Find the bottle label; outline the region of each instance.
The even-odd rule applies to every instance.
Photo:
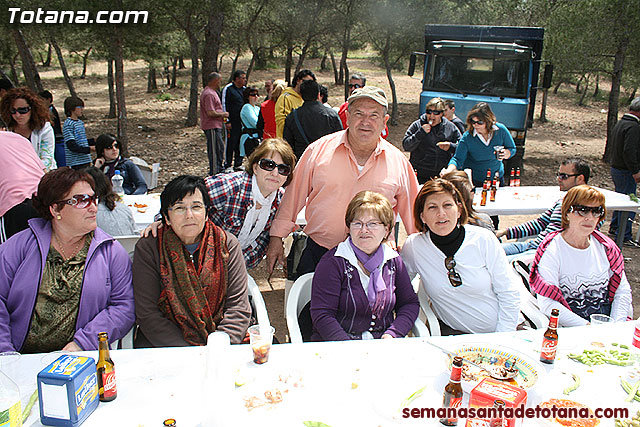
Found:
[[[461,377],[461,373],[462,367],[460,366],[452,365],[452,369],[450,377],[451,382],[460,382]]]
[[[541,350],[541,358],[548,360],[554,360],[555,358],[557,347],[557,340],[551,340],[544,337]]]
[[[443,408],[460,408],[462,403],[462,397],[452,397],[448,395],[445,393],[444,399],[443,402]],[[450,424],[452,424],[456,423],[458,419],[456,418],[445,418],[446,422]]]
[[[551,316],[550,318],[549,325],[548,327],[552,329],[557,329],[558,321],[558,317],[554,316]]]
[[[106,372],[102,374],[103,392],[104,397],[107,398],[111,397],[117,394],[116,380],[115,373],[115,369],[110,372]]]
[[[632,343],[635,347],[640,348],[640,323],[639,321],[636,325],[633,338]]]
[[[22,402],[18,401],[8,409],[0,412],[0,427],[18,427],[22,424],[21,419],[21,403]]]

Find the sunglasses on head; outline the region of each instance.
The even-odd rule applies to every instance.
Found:
[[[443,114],[443,110],[438,110],[426,109],[426,114],[430,114],[439,115]]]
[[[273,171],[277,166],[278,173],[283,176],[289,176],[291,172],[291,167],[286,164],[278,164],[270,159],[261,159],[258,163],[260,168],[266,171]]]
[[[13,108],[9,111],[12,115],[18,113],[23,115],[26,114],[30,111],[31,111],[31,107],[29,106],[25,107]]]
[[[349,84],[349,88],[358,89],[358,88],[362,88],[363,86],[359,84]]]
[[[70,205],[78,209],[82,209],[86,208],[91,204],[96,204],[98,197],[96,194],[91,195],[85,194],[78,194],[80,195],[75,195],[68,199],[62,200],[56,203],[62,203]]]
[[[573,174],[561,173],[557,173],[556,175],[558,179],[563,181],[568,179],[570,177],[575,177],[580,175],[582,174]]]
[[[604,208],[600,206],[592,207],[581,205],[574,205],[570,207],[569,212],[577,213],[579,216],[586,217],[590,212],[593,217],[599,218],[604,215]]]
[[[483,125],[484,123],[484,121],[482,120],[477,120],[471,119],[472,126],[473,125]]]
[[[459,274],[455,270],[456,262],[453,256],[450,256],[445,258],[444,264],[446,269],[448,270],[448,277],[450,284],[454,287],[458,287],[462,285],[462,280]]]

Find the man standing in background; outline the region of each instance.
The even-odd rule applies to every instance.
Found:
[[[223,171],[224,147],[223,134],[224,124],[223,119],[229,117],[229,113],[223,111],[222,104],[217,91],[220,89],[221,78],[220,74],[216,72],[211,72],[208,77],[207,84],[202,93],[200,99],[200,117],[201,127],[206,136],[207,144],[207,152],[209,164],[209,175],[212,176]]]

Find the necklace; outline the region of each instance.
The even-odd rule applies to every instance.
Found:
[[[80,246],[81,243],[84,242],[84,237],[78,241],[78,242],[74,248],[72,255],[68,257],[65,252],[63,248],[63,246],[58,237],[57,234],[54,234],[54,237],[59,247],[61,255],[62,255],[64,260],[68,260],[77,254],[79,250]]]

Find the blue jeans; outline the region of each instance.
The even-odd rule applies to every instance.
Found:
[[[522,242],[512,242],[502,243],[502,247],[505,252],[507,256],[519,254],[531,249],[529,240]]]
[[[610,171],[613,182],[615,187],[615,191],[627,195],[631,193],[635,194],[636,190],[636,183],[630,171],[618,169],[612,167]],[[614,211],[612,217],[609,233],[617,235],[620,219],[621,212],[617,211]],[[632,222],[635,216],[635,213],[629,212],[624,238],[625,241],[632,239]]]

